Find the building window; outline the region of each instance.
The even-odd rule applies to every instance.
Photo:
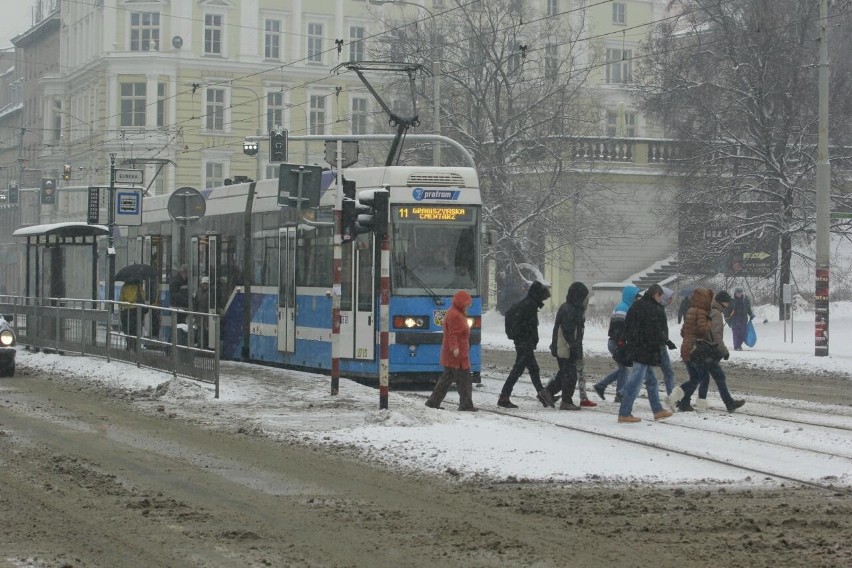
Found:
[[[323,24],[319,23],[309,23],[307,33],[307,61],[314,63],[322,63]]]
[[[224,185],[224,180],[225,164],[221,162],[207,162],[205,165],[205,189],[209,188],[220,187]]]
[[[637,113],[633,112],[623,112],[623,124],[619,124],[619,113],[615,110],[608,110],[606,118],[607,122],[606,127],[606,135],[609,137],[620,137],[635,138],[637,135],[636,123],[637,125]]]
[[[547,44],[545,47],[545,77],[549,79],[554,79],[558,72],[558,46],[555,44]]]
[[[315,95],[311,95],[310,100],[310,135],[325,135],[326,108],[326,98],[323,96]]]
[[[614,2],[612,5],[612,21],[613,25],[626,25],[626,4],[619,2]]]
[[[209,131],[224,131],[225,88],[208,88],[206,91],[206,107],[205,111],[206,119],[206,129]]]
[[[205,21],[204,36],[205,38],[204,53],[210,55],[222,55],[222,49],[223,15],[214,14],[205,14]]]
[[[611,84],[627,84],[632,82],[632,49],[625,49],[607,48],[606,53],[606,83]]]
[[[267,94],[267,132],[275,129],[284,124],[284,96],[283,92],[271,92]]]
[[[445,7],[445,3],[444,0],[432,0],[432,6],[434,7],[441,8]]]
[[[508,69],[509,73],[521,73],[523,61],[526,49],[526,45],[519,41],[515,45],[514,49],[510,52],[508,60]]]
[[[160,14],[157,12],[131,12],[130,17],[130,51],[157,51],[159,44],[159,26]]]
[[[157,126],[162,128],[165,124],[165,101],[166,83],[158,83],[157,88]]]
[[[547,0],[546,11],[547,16],[556,16],[559,12],[559,4],[558,0]]]
[[[276,19],[265,19],[265,25],[264,48],[264,57],[268,59],[280,59],[281,57],[280,49],[281,29],[281,21]]]
[[[146,83],[142,82],[136,83],[122,83],[120,86],[120,108],[121,112],[120,125],[128,127],[145,127],[146,93]]]
[[[349,49],[349,61],[364,61],[365,57],[365,53],[364,40],[366,36],[366,31],[364,27],[358,26],[350,26]]]
[[[368,102],[366,98],[359,97],[357,98],[353,98],[351,103],[352,107],[351,112],[351,130],[352,134],[367,134],[367,116]]]

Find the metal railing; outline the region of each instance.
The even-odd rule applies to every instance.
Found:
[[[113,301],[60,298],[38,298],[14,296],[0,296],[0,315],[12,315],[17,343],[31,348],[73,353],[123,361],[147,368],[170,372],[176,377],[180,376],[215,385],[215,397],[219,398],[220,324],[219,315]]]

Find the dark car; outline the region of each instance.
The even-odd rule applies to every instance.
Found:
[[[16,344],[16,338],[14,330],[11,324],[12,316],[6,316],[0,319],[0,377],[10,377],[14,376],[15,370]]]

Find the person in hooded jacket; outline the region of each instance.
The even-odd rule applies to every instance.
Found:
[[[517,304],[514,327],[514,342],[516,353],[516,360],[502,388],[497,405],[503,408],[518,408],[510,399],[514,386],[525,369],[529,371],[530,377],[538,395],[546,398],[550,393],[544,394],[540,376],[540,370],[535,355],[535,350],[539,341],[538,330],[538,310],[544,306],[544,301],[550,297],[550,292],[546,286],[539,281],[534,281],[531,285],[525,298]]]
[[[684,317],[681,332],[682,341],[680,353],[686,367],[689,378],[685,383],[674,388],[666,398],[667,405],[671,408],[676,408],[681,411],[693,411],[691,404],[691,396],[695,389],[699,388],[699,400],[706,400],[709,376],[690,359],[697,339],[708,340],[710,336],[710,307],[713,300],[713,291],[707,288],[696,288],[690,296],[690,306]]]
[[[555,378],[547,386],[541,398],[543,404],[547,401],[553,401],[556,393],[560,388],[563,394],[559,410],[580,410],[581,406],[573,404],[573,397],[578,380],[578,365],[583,361],[583,342],[585,318],[585,313],[587,308],[589,291],[586,285],[580,282],[574,282],[570,286],[566,296],[566,300],[558,309],[554,324],[550,348],[551,354],[557,357],[558,371]],[[552,402],[546,406],[555,406]]]
[[[730,354],[724,342],[724,312],[732,301],[730,294],[723,290],[717,293],[710,304],[709,319],[709,334],[707,338],[717,349],[723,360],[728,360]],[[746,401],[733,399],[727,387],[725,374],[720,365],[720,361],[704,362],[692,360],[701,378],[708,374],[713,378],[722,399],[728,412],[733,412],[744,405]],[[669,396],[669,402],[676,400],[688,400],[695,388],[695,381],[689,381],[681,386],[682,391],[677,389]]]
[[[453,297],[451,308],[447,312],[443,321],[443,334],[440,361],[445,370],[435,385],[432,393],[425,403],[430,408],[441,409],[440,405],[444,399],[452,382],[456,382],[459,395],[458,411],[476,411],[472,399],[472,382],[469,353],[470,343],[470,329],[466,312],[472,303],[472,299],[469,293],[460,289]]]
[[[668,327],[666,314],[662,302],[664,292],[661,286],[654,284],[632,305],[625,319],[625,339],[628,357],[633,363],[633,368],[623,389],[623,396],[619,410],[618,423],[631,423],[640,422],[639,418],[632,416],[633,405],[643,382],[645,383],[649,402],[656,421],[672,416],[672,412],[663,408],[660,401],[656,377],[648,372],[649,368],[659,367],[661,363],[661,353],[668,341]]]
[[[743,288],[737,287],[734,291],[734,295],[732,301],[726,309],[724,314],[726,323],[729,325],[732,331],[734,350],[741,351],[745,340],[748,323],[754,319],[754,314],[751,307],[750,299],[744,293]]]
[[[617,354],[617,350],[624,347],[624,335],[625,319],[628,311],[640,293],[640,289],[633,284],[625,286],[622,290],[622,301],[615,306],[610,319],[608,333],[608,349],[615,361]],[[616,385],[616,393],[621,392],[628,375],[628,368],[623,361],[616,360],[617,368],[593,386],[593,388],[600,398],[605,401],[605,388],[615,381]],[[620,396],[616,394],[616,402],[620,402]]]
[[[673,350],[677,349],[676,345],[666,336],[666,344],[661,350],[661,360],[660,367],[662,372],[667,395],[671,393],[675,387],[675,376],[668,350]],[[664,310],[671,302],[674,295],[674,291],[666,287],[662,287],[663,293],[660,303]],[[649,369],[648,373],[653,376],[647,378],[655,382],[657,382],[653,369]]]

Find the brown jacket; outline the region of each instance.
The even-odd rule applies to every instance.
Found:
[[[725,324],[724,317],[724,309],[721,304],[720,304],[714,300],[711,305],[710,317],[711,321],[712,341],[717,347],[720,353],[723,357],[728,355],[729,351],[724,342],[724,328]]]
[[[688,361],[696,339],[709,339],[711,331],[710,311],[713,300],[713,291],[707,288],[696,288],[690,299],[690,305],[684,317],[681,333],[682,341],[680,353],[683,361]]]

